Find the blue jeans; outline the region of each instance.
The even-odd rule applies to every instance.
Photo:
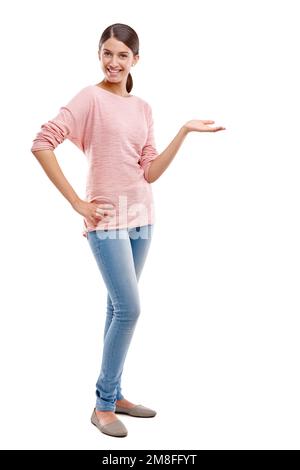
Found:
[[[96,409],[100,411],[114,411],[116,401],[124,398],[121,389],[121,379],[124,363],[140,312],[140,301],[138,287],[138,283],[146,258],[152,237],[154,224],[150,224],[141,227],[88,231],[87,238],[106,286],[107,290],[107,307],[101,369],[96,385]]]

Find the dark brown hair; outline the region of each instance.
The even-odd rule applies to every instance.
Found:
[[[98,48],[99,52],[104,42],[111,37],[113,37],[119,41],[123,42],[127,47],[131,49],[134,55],[139,54],[139,39],[135,31],[129,26],[125,24],[120,23],[116,23],[107,27],[103,32],[100,39]],[[126,87],[128,94],[132,90],[133,86],[133,82],[131,74],[129,73],[127,78]]]

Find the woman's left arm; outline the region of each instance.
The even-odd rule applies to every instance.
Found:
[[[223,127],[210,127],[210,124],[212,124],[215,122],[211,120],[191,120],[182,126],[177,134],[165,150],[159,155],[154,159],[150,165],[148,172],[148,182],[152,183],[158,179],[167,168],[177,153],[183,141],[188,133],[192,131],[203,132],[214,132],[226,129]]]

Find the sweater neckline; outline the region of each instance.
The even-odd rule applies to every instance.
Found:
[[[134,95],[124,96],[119,95],[113,92],[111,92],[107,90],[106,90],[102,87],[101,87],[96,84],[96,85],[93,86],[103,91],[104,92],[122,99],[126,99],[134,97]]]

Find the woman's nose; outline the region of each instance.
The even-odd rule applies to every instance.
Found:
[[[114,67],[118,67],[118,62],[116,58],[113,58],[110,63],[111,66]]]

